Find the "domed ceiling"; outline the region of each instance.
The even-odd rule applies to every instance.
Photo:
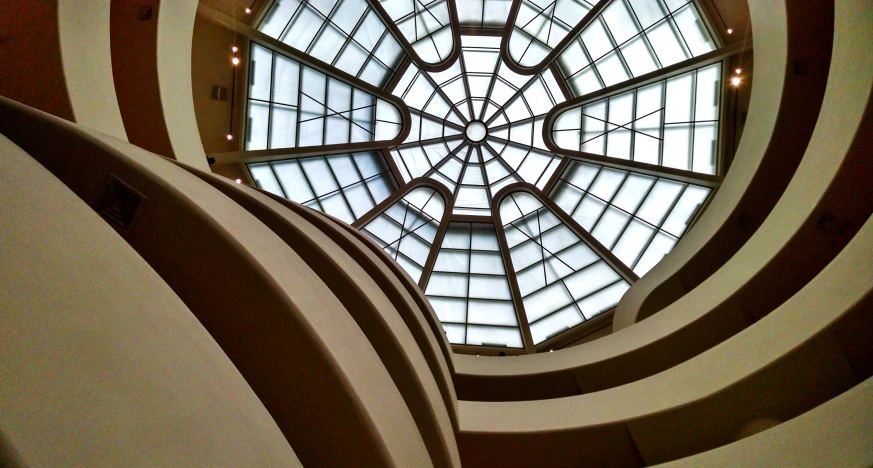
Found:
[[[426,294],[457,352],[535,352],[583,334],[588,321],[607,319],[627,289],[669,253],[699,215],[719,183],[720,121],[725,78],[723,49],[693,2],[670,0],[464,0],[276,0],[266,11],[250,47],[245,150],[252,179],[259,187],[331,215],[360,229],[397,261]]]

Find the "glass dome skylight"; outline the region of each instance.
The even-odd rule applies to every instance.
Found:
[[[502,187],[522,181],[543,187],[560,163],[558,157],[548,151],[542,139],[542,125],[545,114],[565,98],[549,70],[533,76],[523,76],[509,70],[500,58],[500,36],[462,36],[462,55],[448,70],[436,73],[422,71],[413,66],[408,68],[393,91],[408,105],[413,116],[413,128],[404,144],[390,151],[406,182],[421,176],[438,180],[449,188],[455,196],[454,214],[490,215],[491,200]]]
[[[247,165],[255,185],[333,216],[360,229],[396,261],[425,292],[456,350],[533,352],[583,336],[585,322],[608,316],[628,288],[674,248],[719,185],[719,133],[724,72],[713,37],[693,2],[673,0],[275,0],[258,28],[273,39],[253,38],[250,55],[246,145]]]

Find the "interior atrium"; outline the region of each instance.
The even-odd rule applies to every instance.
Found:
[[[0,187],[0,382],[0,466],[396,466],[400,467],[663,466],[873,466],[873,191],[873,60],[873,3],[866,0],[197,0],[28,0],[0,8],[0,163],[8,179]]]

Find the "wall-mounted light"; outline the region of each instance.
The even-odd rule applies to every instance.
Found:
[[[736,70],[735,68],[735,73],[739,75],[742,72],[741,68],[737,68]]]
[[[245,12],[246,14],[250,14],[251,13],[251,9],[247,7],[246,9],[245,7]]]
[[[231,134],[227,134],[226,137],[228,141],[234,140],[233,139],[233,135]]]
[[[238,47],[237,46],[233,46],[232,48],[232,52],[236,53],[238,51]]]
[[[242,183],[241,179],[237,178],[236,180],[235,178],[235,182],[238,184],[241,184]]]
[[[728,28],[727,30],[727,34],[731,34],[733,33],[733,29],[732,28]]]
[[[235,57],[233,57],[232,60],[232,64],[234,65],[238,65],[240,62],[239,58]]]
[[[731,84],[735,87],[739,86],[741,82],[741,78],[736,76],[731,79]]]
[[[246,7],[244,11],[245,11],[246,14],[250,14],[252,13],[252,9],[257,1],[258,0],[254,0],[249,7]]]

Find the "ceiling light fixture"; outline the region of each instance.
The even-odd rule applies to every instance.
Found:
[[[736,87],[741,83],[741,81],[740,77],[733,77],[731,80],[732,85]]]
[[[736,74],[740,74],[742,70],[740,68],[736,68],[738,69],[735,69],[735,72]]]
[[[732,34],[733,30],[732,28],[728,28],[727,30],[727,34]]]
[[[238,47],[236,46],[232,46],[232,52],[236,53],[238,51]]]
[[[239,58],[235,57],[233,57],[232,60],[232,64],[234,65],[238,65],[240,61]]]
[[[242,180],[241,182],[241,179],[237,178],[236,180],[235,178],[235,181],[237,184],[241,184]]]
[[[226,138],[227,138],[228,142],[229,141],[233,140],[233,135],[231,134],[227,134]]]

